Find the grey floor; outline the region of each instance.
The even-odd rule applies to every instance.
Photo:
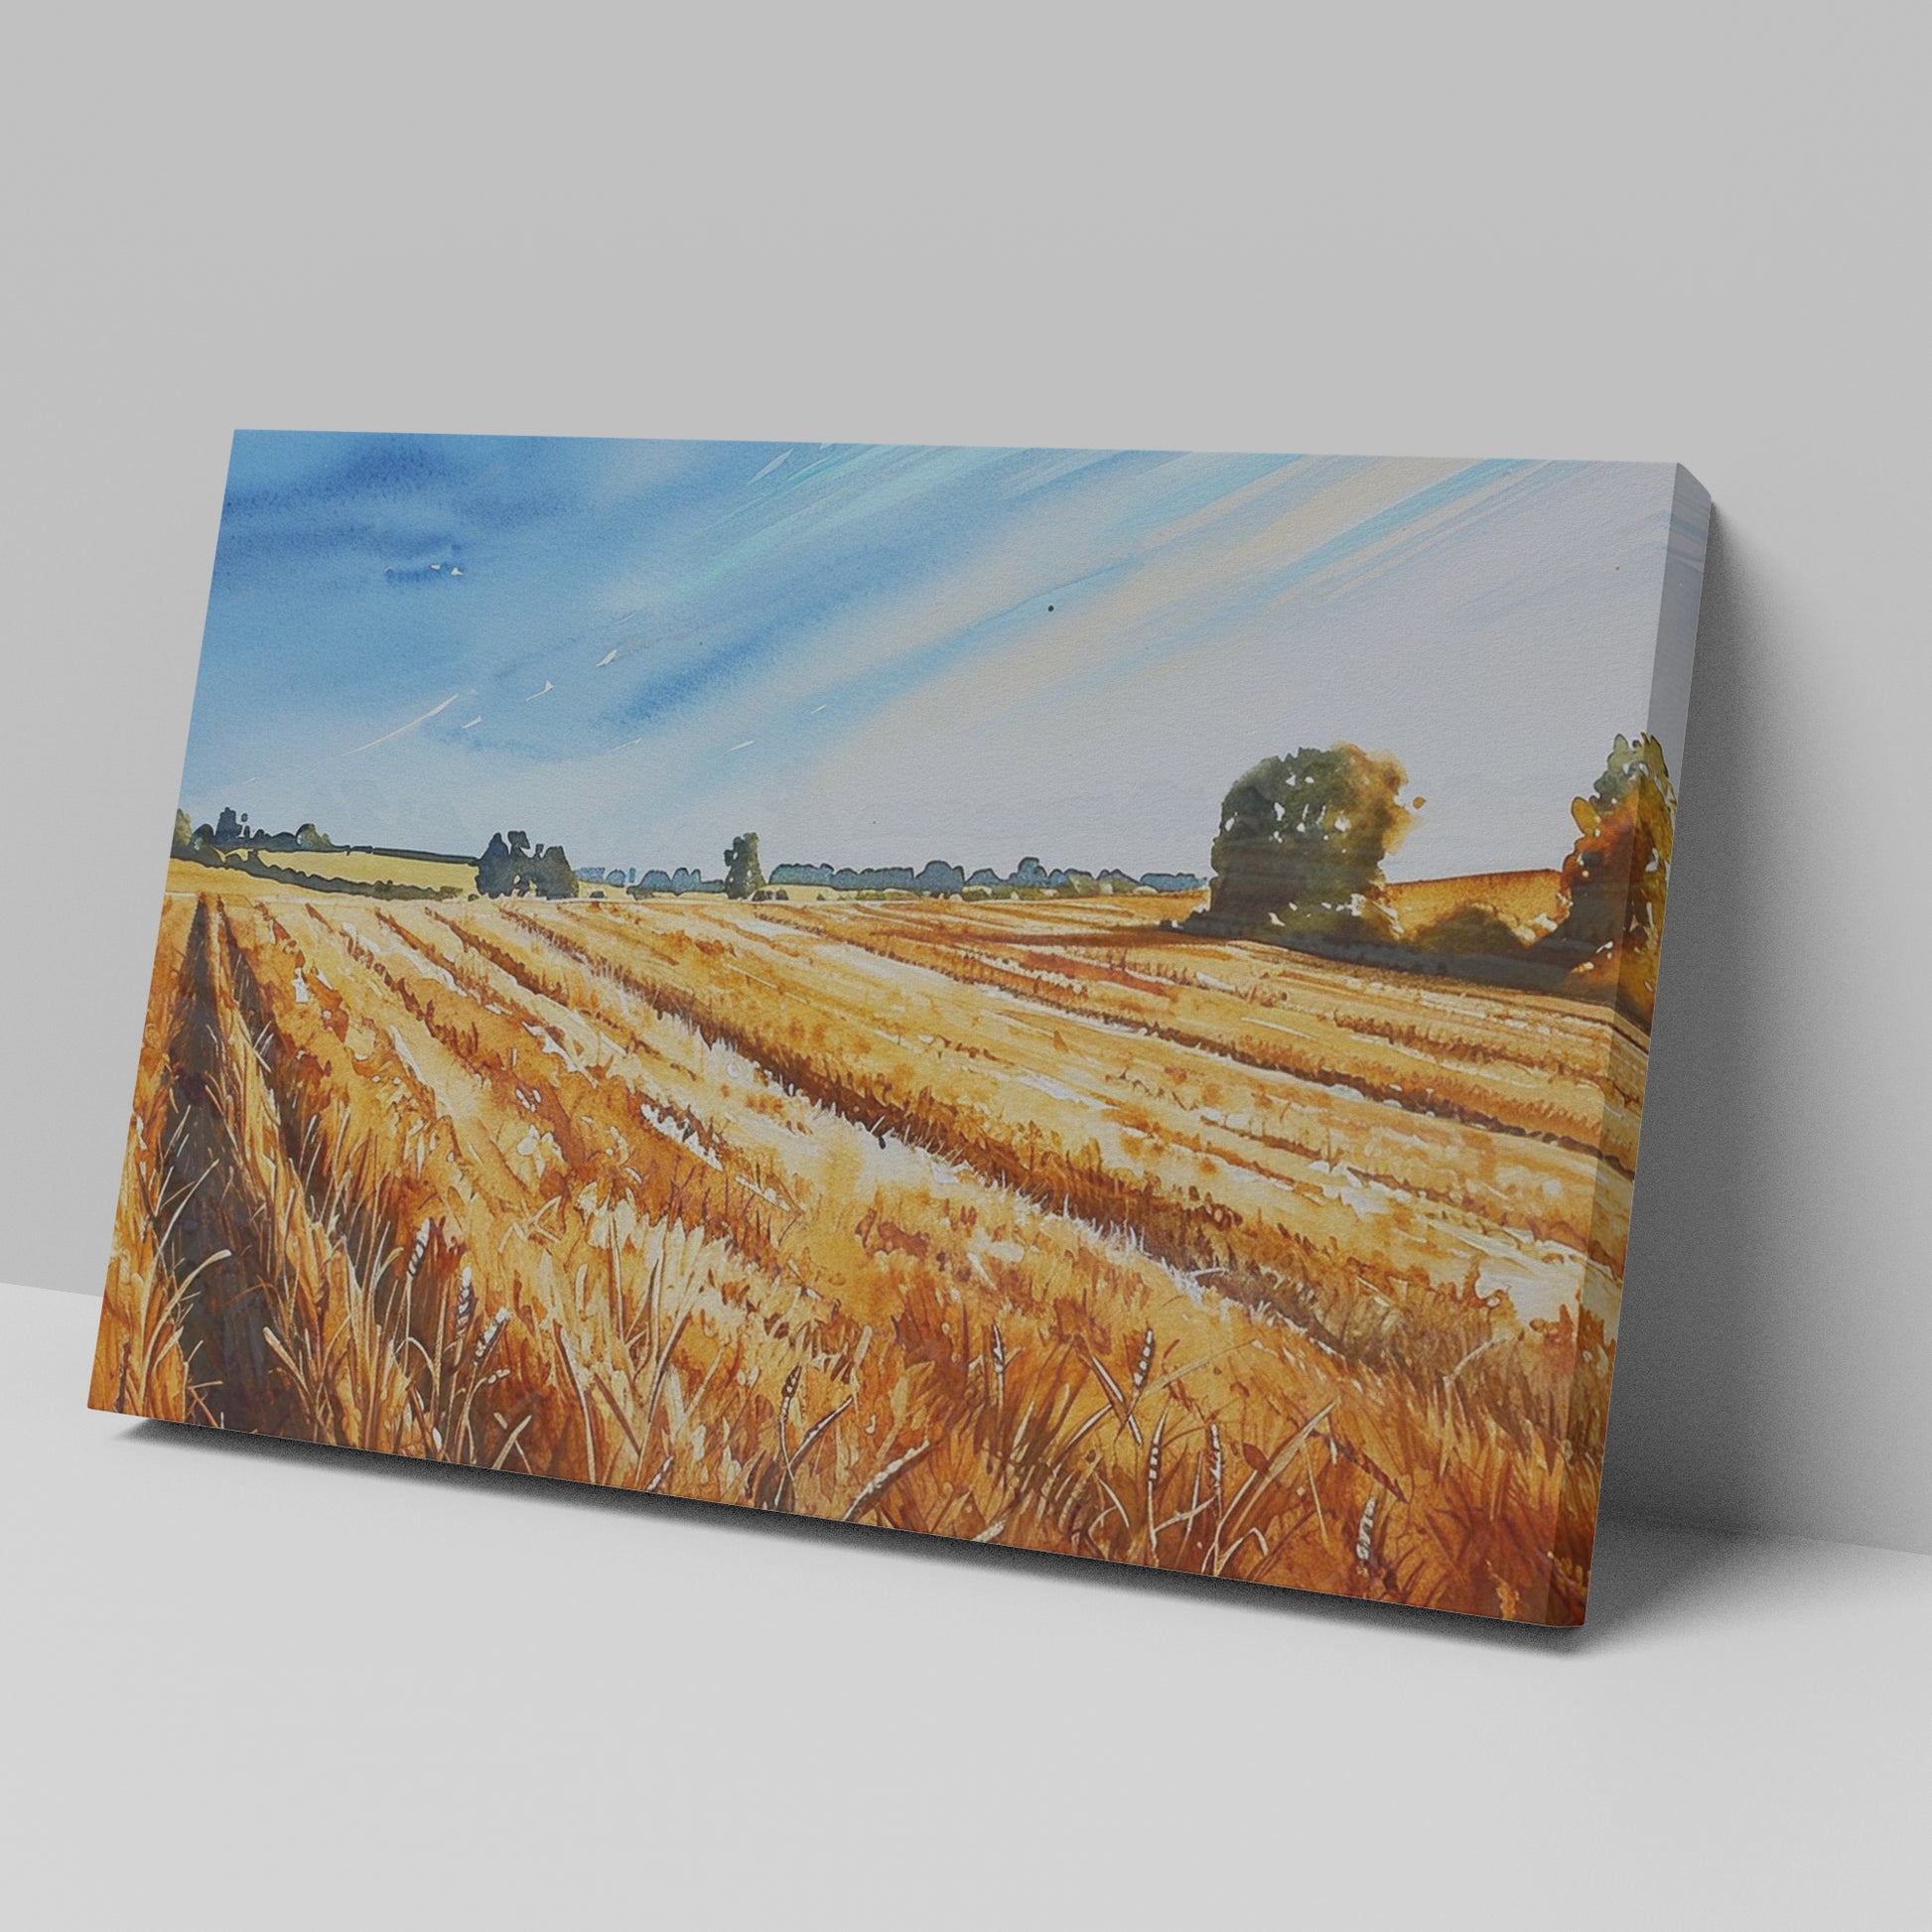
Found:
[[[1932,1558],[1606,1522],[1587,1628],[1552,1633],[1229,1587],[119,1420],[83,1408],[94,1305],[46,1290],[0,1289],[7,1712],[0,1742],[15,1924],[527,1925],[623,1922],[869,1926],[1207,1924],[1488,1925],[1525,1916],[1570,1926],[1904,1925],[1923,1904],[1916,1850],[1932,1791],[1921,1747],[1932,1717]]]

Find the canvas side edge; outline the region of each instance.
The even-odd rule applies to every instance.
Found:
[[[130,1085],[126,1140],[111,1219],[100,1316],[89,1374],[88,1407],[113,1413],[135,1413],[110,1396],[120,1378],[121,1362],[109,1362],[117,1313],[113,1289],[129,1263],[122,1246],[123,1201],[128,1188],[137,1178],[135,1171],[141,1147],[141,1121],[144,1078],[160,1044],[170,1032],[179,985],[180,956],[170,951],[170,868],[173,856],[172,840],[162,864],[162,887],[155,916],[155,950],[141,1035]],[[202,638],[197,648],[195,685],[175,787],[175,810],[180,810],[194,729],[194,715],[206,670],[207,628],[220,557],[221,522],[235,474],[237,448],[246,431],[239,428],[230,431],[228,455],[223,472],[222,495],[208,554],[208,591],[204,606]]]
[[[1688,717],[1713,506],[1711,494],[1681,463],[1674,471],[1659,591],[1658,620],[1644,729],[1666,746],[1683,746]],[[1588,1450],[1583,1420],[1577,1414],[1574,1398],[1564,1433],[1565,1474],[1558,1515],[1559,1524],[1578,1521],[1581,1513],[1573,1487],[1580,1450]],[[1598,1153],[1590,1220],[1592,1246],[1601,1247],[1599,1235],[1611,1219],[1606,1163]],[[1608,1417],[1614,1389],[1614,1351],[1604,1400],[1605,1440],[1593,1446],[1600,1453],[1606,1446]],[[1589,1501],[1589,1545],[1592,1563],[1600,1497]],[[1655,941],[1660,963],[1668,906],[1668,888]],[[1646,1036],[1638,1096],[1640,1105],[1647,1086],[1649,1040]],[[1670,775],[1681,813],[1682,754]],[[1631,1176],[1632,1203],[1640,1171],[1641,1115],[1639,1111],[1638,1156]],[[1590,1568],[1584,1568],[1582,1621],[1587,1617]],[[1620,1313],[1623,1279],[1618,1269],[1617,1303]],[[1552,1590],[1554,1594],[1555,1555],[1553,1551]]]

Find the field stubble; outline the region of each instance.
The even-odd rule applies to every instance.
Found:
[[[161,934],[92,1393],[97,1407],[969,1538],[1541,1621],[1575,1621],[1587,1585],[1642,1072],[1642,1041],[1603,1008],[1402,980],[1161,931],[1150,900],[976,905],[403,904],[171,897]]]

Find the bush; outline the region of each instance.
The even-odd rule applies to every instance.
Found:
[[[1456,908],[1420,931],[1412,941],[1417,949],[1431,955],[1521,960],[1528,957],[1530,949],[1521,936],[1488,905],[1470,903]]]

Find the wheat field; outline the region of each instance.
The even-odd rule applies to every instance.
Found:
[[[1173,931],[1174,900],[1137,897],[1059,901],[311,901],[225,888],[170,895],[160,936],[90,1400],[103,1409],[1141,1565],[1542,1622],[1579,1621],[1586,1595],[1641,1101],[1645,1038],[1607,1006],[1377,972]]]

